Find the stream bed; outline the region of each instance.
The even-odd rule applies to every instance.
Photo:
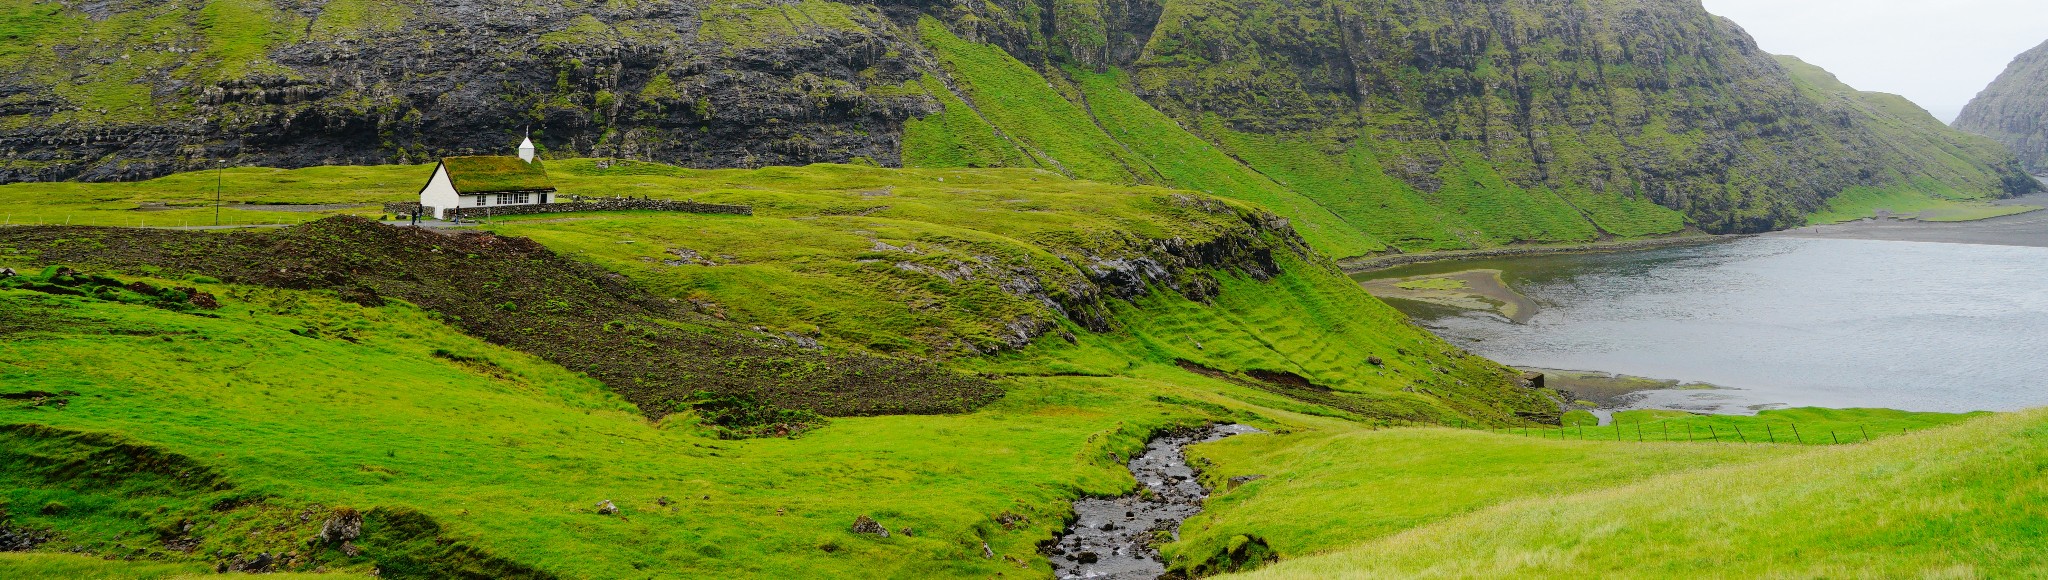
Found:
[[[1116,498],[1084,498],[1075,502],[1076,521],[1046,549],[1058,579],[1153,580],[1165,574],[1165,564],[1151,545],[1156,532],[1177,540],[1179,524],[1200,511],[1209,491],[1199,483],[1182,450],[1188,445],[1215,441],[1236,435],[1262,431],[1242,424],[1227,424],[1165,434],[1150,440],[1144,453],[1132,459],[1127,466],[1140,485],[1140,492]]]

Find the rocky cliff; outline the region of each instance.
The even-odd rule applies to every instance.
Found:
[[[203,167],[221,158],[233,164],[276,166],[421,162],[449,154],[507,152],[526,129],[552,154],[647,158],[700,166],[752,166],[866,159],[879,164],[896,164],[900,125],[936,109],[930,96],[895,88],[918,75],[920,48],[901,39],[876,8],[820,1],[747,3],[693,0],[615,2],[460,0],[209,0],[70,2],[4,0],[0,13],[0,182],[61,179],[126,180]]]
[[[2038,187],[2010,170],[2010,156],[1971,149],[1928,153],[1949,129],[1915,124],[1901,141],[1889,121],[1803,87],[1736,26],[1685,0],[1538,1],[1532,0],[1253,0],[874,0],[641,0],[633,2],[438,0],[212,0],[73,2],[0,0],[0,181],[138,179],[220,162],[277,166],[419,162],[442,155],[500,151],[529,128],[551,156],[616,156],[703,167],[843,162],[936,167],[1033,166],[1093,180],[1202,190],[1263,204],[1292,219],[1310,244],[1335,256],[1662,235],[1693,227],[1719,233],[1789,227],[1846,188],[1927,188],[1965,196],[2001,196]]]
[[[1966,106],[1954,124],[1955,128],[1990,137],[2008,146],[2016,153],[2027,170],[2038,175],[2048,175],[2048,42],[2018,56],[1999,77]]]

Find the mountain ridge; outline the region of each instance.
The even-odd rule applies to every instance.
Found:
[[[0,69],[15,73],[0,85],[0,181],[128,180],[228,164],[278,166],[405,163],[498,150],[530,129],[550,157],[622,157],[704,168],[839,162],[911,167],[1034,167],[1101,182],[1194,188],[1266,205],[1292,220],[1316,248],[1335,257],[1662,236],[1686,231],[1753,232],[1795,226],[1843,192],[1862,187],[1983,199],[2035,191],[2000,151],[1939,151],[1949,129],[1916,125],[1902,146],[1885,116],[1803,92],[1789,72],[1734,24],[1683,0],[1445,3],[1434,0],[1320,0],[1292,4],[1203,0],[887,1],[882,2],[678,0],[594,4],[541,2],[513,7],[476,0],[429,6],[409,0],[116,2],[80,5],[10,0],[0,5]]]
[[[1990,137],[2012,148],[2028,171],[2036,175],[2048,175],[2048,41],[2017,56],[2002,73],[1966,106],[1953,124],[1956,128]]]

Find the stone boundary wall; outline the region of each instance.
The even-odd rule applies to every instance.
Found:
[[[594,198],[585,200],[540,204],[454,208],[447,212],[449,218],[465,218],[581,212],[622,211],[655,211],[752,216],[754,212],[750,206],[703,203],[691,201],[661,200],[638,198]],[[397,215],[406,215],[414,213],[431,214],[433,208],[427,208],[416,202],[385,203],[384,211]]]

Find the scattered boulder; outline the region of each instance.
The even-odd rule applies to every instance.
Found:
[[[910,537],[914,536],[912,527],[904,527],[897,531],[902,535],[906,537]]]
[[[52,534],[47,531],[9,525],[0,524],[0,552],[14,552],[31,550],[52,539]]]
[[[355,510],[348,508],[341,508],[336,510],[335,514],[324,522],[320,531],[314,538],[318,543],[331,545],[344,544],[360,537],[363,523],[363,516]]]
[[[1367,360],[1368,364],[1378,367],[1382,367],[1385,366],[1385,362],[1381,357],[1375,356],[1370,356]]]
[[[1092,564],[1098,562],[1100,557],[1097,553],[1090,551],[1084,551],[1076,554],[1076,560],[1084,564]]]
[[[620,511],[618,507],[610,500],[602,500],[596,504],[597,513],[604,515],[617,515]]]
[[[859,515],[851,528],[851,532],[859,534],[870,535],[883,538],[887,538],[890,534],[888,530],[870,517],[866,515]]]

